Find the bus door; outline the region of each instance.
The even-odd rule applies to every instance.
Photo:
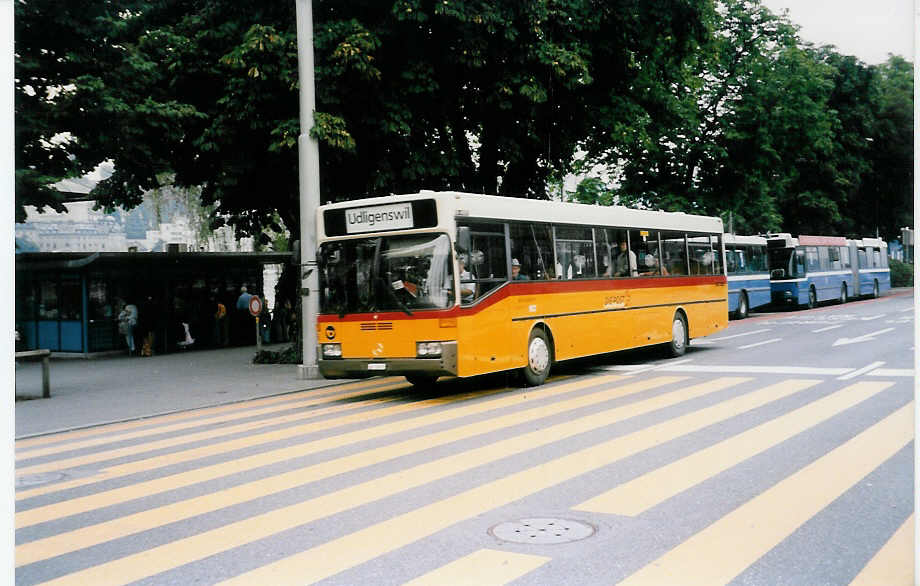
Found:
[[[462,251],[458,260],[464,266],[459,269],[461,308],[467,309],[458,323],[458,370],[461,376],[468,376],[512,367],[511,357],[513,350],[508,343],[511,327],[508,300],[501,297],[499,289],[508,281],[507,264],[506,226],[501,223],[472,221],[461,224],[470,227],[471,242],[470,251]]]

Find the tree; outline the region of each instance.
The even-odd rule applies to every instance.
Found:
[[[596,115],[600,111],[606,126],[630,125],[635,103],[654,104],[666,99],[667,88],[705,32],[701,22],[705,0],[587,0],[504,2],[400,0],[391,3],[357,0],[347,3],[323,1],[314,2],[318,100],[314,133],[320,141],[322,194],[327,202],[361,195],[432,188],[544,197],[547,177],[567,172],[577,145],[588,137],[603,142]],[[107,3],[97,26],[81,34],[108,54],[103,66],[85,66],[89,48],[56,83],[76,87],[53,103],[54,114],[37,121],[56,132],[67,128],[75,142],[65,151],[80,169],[111,157],[117,172],[93,192],[103,206],[136,205],[142,191],[156,187],[156,176],[169,169],[179,186],[201,185],[204,205],[216,205],[244,233],[257,233],[279,213],[286,227],[297,230],[297,86],[293,2],[267,3],[250,0],[159,0],[131,5]],[[17,3],[17,17],[38,20],[42,2]],[[37,39],[28,50],[40,54],[42,42]],[[89,122],[80,126],[72,121],[89,113]]]

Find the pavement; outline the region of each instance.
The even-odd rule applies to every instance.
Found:
[[[50,368],[51,398],[41,399],[41,361],[19,361],[15,366],[15,439],[74,429],[235,402],[349,382],[337,380],[297,380],[297,365],[252,364],[255,346],[199,350],[146,357],[111,356],[92,358],[52,358]],[[266,350],[278,350],[288,345],[263,345]]]

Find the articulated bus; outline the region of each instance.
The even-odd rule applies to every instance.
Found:
[[[542,385],[555,361],[650,345],[666,345],[672,355],[682,355],[691,339],[723,330],[727,324],[726,277],[724,272],[721,219],[702,216],[450,192],[422,192],[324,205],[317,210],[321,310],[317,322],[320,372],[327,378],[358,378],[381,374],[402,375],[415,385],[428,385],[440,376],[465,377],[520,368],[528,385]]]
[[[836,300],[843,304],[852,296],[871,295],[875,297],[890,289],[890,274],[887,261],[887,245],[880,239],[870,238],[859,240],[848,240],[842,237],[820,236],[803,236],[794,239],[788,234],[779,234],[768,238],[768,258],[771,271],[771,286],[772,298],[775,303],[812,308],[822,301]]]
[[[760,236],[749,236],[725,234],[724,240],[728,286],[728,308],[730,313],[739,319],[745,318],[750,310],[771,304],[771,291],[770,272],[767,265],[767,239]]]

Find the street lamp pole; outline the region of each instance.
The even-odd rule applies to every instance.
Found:
[[[298,139],[300,214],[301,280],[303,364],[298,367],[298,379],[310,379],[319,378],[316,327],[318,311],[318,278],[316,258],[316,210],[320,203],[319,160],[318,142],[309,135],[314,123],[315,97],[312,5],[312,0],[296,0],[296,15],[300,93],[299,111],[300,133]]]

